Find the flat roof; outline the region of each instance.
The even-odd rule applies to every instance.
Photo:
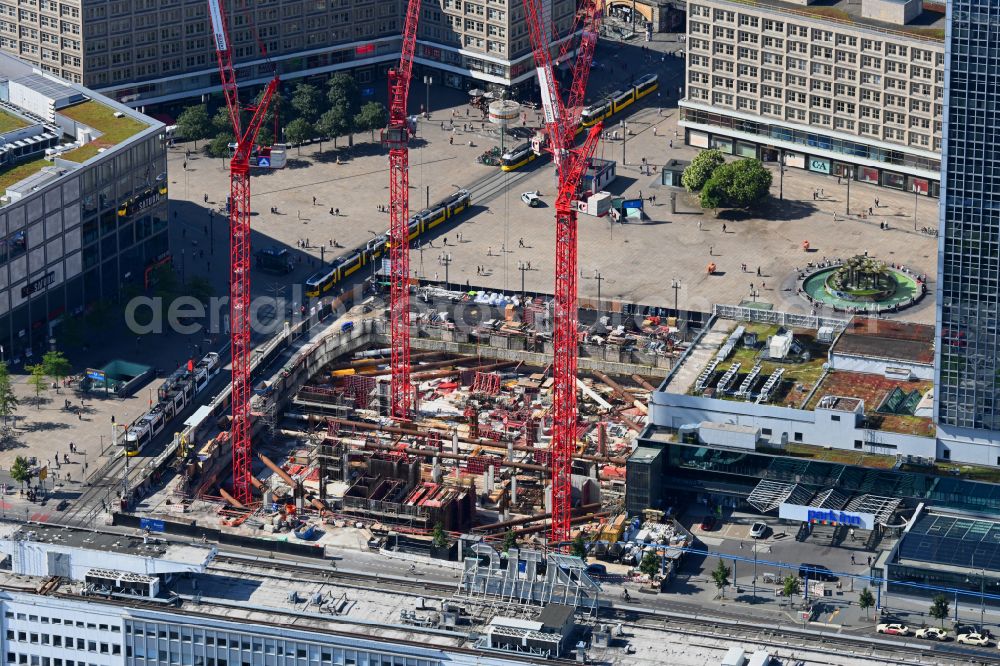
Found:
[[[839,25],[848,28],[866,28],[877,31],[941,43],[945,36],[946,19],[942,4],[942,12],[928,10],[921,2],[921,13],[912,21],[904,25],[879,21],[864,17],[862,13],[862,3],[866,0],[819,0],[808,5],[795,4],[778,0],[722,0],[734,4],[778,10],[785,13],[794,14]]]
[[[543,625],[543,629],[560,630],[571,620],[574,615],[574,608],[567,605],[555,603],[548,603],[538,615],[536,620]]]
[[[983,516],[958,512],[947,512],[932,509],[922,513],[903,536],[898,552],[899,559],[969,569],[986,569],[1000,573],[1000,521]]]
[[[910,414],[883,413],[876,411],[891,392],[897,388],[905,394],[909,394],[915,391],[922,395],[931,389],[933,382],[929,380],[905,380],[891,379],[879,374],[835,370],[827,373],[806,405],[806,409],[815,410],[824,398],[835,397],[838,403],[838,408],[845,408],[852,411],[857,405],[850,400],[864,400],[864,413],[869,421],[870,427],[876,430],[931,437],[936,433],[932,418]]]
[[[39,523],[19,524],[0,524],[0,539],[18,541],[29,541],[74,548],[168,560],[180,562],[203,563],[206,558],[207,548],[150,538],[145,539],[138,534],[132,535],[109,533]]]
[[[661,447],[638,445],[629,457],[629,461],[644,462],[650,462],[662,451]]]
[[[934,349],[935,331],[934,326],[891,320],[855,316],[849,323],[832,347],[832,353],[839,353],[931,365],[934,360]]]

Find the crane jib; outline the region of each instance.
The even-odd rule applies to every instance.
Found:
[[[225,30],[225,25],[219,0],[209,0],[209,7],[210,15],[217,51],[226,52],[228,48]]]

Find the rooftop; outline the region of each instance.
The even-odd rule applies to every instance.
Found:
[[[1000,573],[1000,522],[989,517],[957,512],[944,512],[937,510],[930,510],[922,513],[904,535],[897,554],[901,561],[916,561],[959,568],[963,570],[983,568]]]
[[[148,125],[128,115],[116,116],[116,110],[98,101],[93,99],[59,110],[59,114],[63,115],[98,131],[101,135],[85,145],[60,156],[64,159],[76,162],[83,162],[99,153],[102,148],[110,148],[126,140],[147,128]]]
[[[856,355],[911,362],[928,365],[932,364],[934,359],[934,341],[935,331],[933,326],[891,320],[854,317],[832,348],[833,353]]]
[[[808,5],[785,2],[778,0],[724,0],[732,3],[772,9],[786,13],[809,17],[849,27],[866,28],[883,33],[890,37],[895,35],[937,42],[944,41],[946,20],[942,1],[940,12],[929,9],[930,3],[924,3],[920,15],[908,24],[902,25],[874,20],[862,16],[862,2],[855,0],[818,0]]]
[[[896,388],[905,395],[912,395],[915,390],[920,397],[931,390],[933,383],[928,380],[906,381],[891,379],[875,374],[841,371],[829,371],[804,408],[814,410],[825,396],[834,396],[840,399],[850,398],[863,400],[865,413],[871,427],[879,430],[934,437],[935,429],[931,418],[902,413],[885,413],[877,411]]]
[[[28,126],[28,123],[22,118],[10,112],[0,109],[0,134],[4,134],[8,132]]]
[[[207,548],[173,542],[166,542],[153,538],[145,539],[141,536],[132,536],[65,527],[40,523],[23,524],[15,523],[0,523],[0,540],[35,542],[79,549],[109,553],[139,556],[181,562],[204,562],[207,552]]]

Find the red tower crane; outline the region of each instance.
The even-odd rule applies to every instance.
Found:
[[[411,131],[407,118],[407,102],[412,70],[421,0],[408,0],[399,66],[389,72],[389,122],[381,137],[383,145],[389,148],[390,176],[390,275],[391,354],[390,414],[397,419],[410,419],[413,400],[413,390],[410,377],[409,248],[409,219],[408,148]]]
[[[268,84],[258,104],[241,107],[224,13],[220,0],[208,0],[222,87],[234,133],[236,148],[230,164],[231,188],[229,213],[231,252],[230,298],[230,319],[232,366],[232,420],[231,429],[233,493],[236,500],[245,505],[251,503],[251,449],[249,420],[250,372],[250,211],[249,160],[268,107],[279,83],[277,74]],[[241,119],[241,110],[251,112],[251,118],[244,128]]]
[[[559,188],[556,203],[556,255],[554,299],[553,428],[551,448],[551,518],[550,541],[555,544],[566,543],[570,537],[572,497],[571,492],[571,468],[576,439],[577,410],[576,391],[578,344],[577,289],[578,268],[577,245],[577,212],[573,205],[583,176],[598,142],[603,127],[600,122],[592,128],[581,147],[573,148],[593,56],[601,10],[601,0],[584,0],[579,3],[577,18],[582,30],[570,91],[565,105],[561,99],[554,73],[551,51],[551,17],[542,12],[540,0],[523,0],[538,78],[547,133],[558,175]]]

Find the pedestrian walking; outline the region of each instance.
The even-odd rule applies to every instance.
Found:
[[[339,208],[335,208],[335,216],[340,216],[340,213]]]
[[[722,232],[725,233],[727,232],[727,225],[724,223],[722,226]]]
[[[714,256],[714,246],[710,245],[709,252],[710,256]]]
[[[316,198],[314,195],[312,198],[312,202],[315,207],[316,204]]]
[[[702,222],[700,219],[698,222],[698,230],[701,231],[702,229]]]
[[[766,282],[762,282],[761,284],[761,288],[762,290],[766,290]]]
[[[669,142],[669,148],[673,149],[673,141],[672,138]]]
[[[762,267],[758,266],[756,272],[758,276],[761,276],[761,268]]]
[[[875,207],[880,207],[879,200],[880,199],[876,197],[874,200],[875,204]]]
[[[869,207],[869,215],[873,215],[873,208],[871,207]]]
[[[653,129],[653,133],[654,137],[657,136],[657,127],[654,126]]]
[[[852,552],[851,557],[851,564],[854,565],[856,564],[855,557],[855,556]]]
[[[751,292],[753,292],[754,288],[754,283],[752,282],[749,283],[750,291]]]

